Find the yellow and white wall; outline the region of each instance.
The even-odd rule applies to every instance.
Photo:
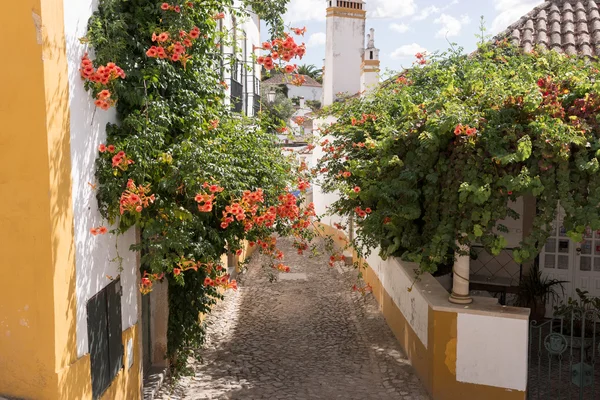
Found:
[[[455,305],[448,302],[448,293],[430,274],[423,274],[417,282],[413,271],[419,267],[415,264],[406,263],[394,258],[382,260],[375,251],[365,260],[359,260],[365,269],[364,280],[372,285],[374,294],[390,327],[407,353],[422,382],[435,400],[472,399],[525,399],[527,382],[528,330],[529,309],[500,306],[495,299],[475,297],[473,303],[468,306]]]
[[[88,183],[94,184],[94,161],[99,143],[105,140],[104,126],[115,115],[98,110],[94,115],[94,107],[80,80],[78,70],[80,58],[87,49],[77,40],[84,35],[88,19],[96,2],[91,0],[22,0],[5,4],[0,19],[0,51],[8,57],[0,65],[0,72],[4,78],[0,107],[0,143],[2,147],[0,166],[0,265],[4,285],[0,293],[0,395],[29,399],[91,399],[91,378],[86,326],[86,301],[110,282],[105,275],[119,276],[117,266],[109,261],[115,256],[116,239],[112,236],[90,237],[89,228],[104,224],[98,213],[94,191]],[[118,241],[119,254],[124,257],[122,283],[124,366],[102,398],[111,399],[134,399],[140,396],[141,372],[137,309],[139,293],[136,288],[138,261],[128,248],[135,238],[131,232]]]

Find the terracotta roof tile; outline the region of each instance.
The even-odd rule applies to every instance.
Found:
[[[510,42],[521,47],[526,51],[531,51],[536,46],[546,49],[551,49],[571,55],[576,54],[593,57],[600,57],[600,13],[599,6],[600,0],[547,0],[510,26],[503,32],[496,36],[496,39],[508,38]]]
[[[294,76],[286,74],[274,74],[272,77],[262,82],[263,85],[272,85],[287,84],[291,84],[291,82],[294,78]],[[310,76],[304,75],[306,82],[302,86],[318,87],[322,87],[322,85]]]

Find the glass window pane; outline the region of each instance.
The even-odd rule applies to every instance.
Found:
[[[592,241],[588,240],[587,240],[582,243],[581,244],[581,253],[584,254],[588,255],[592,254]]]
[[[591,228],[589,227],[588,226],[585,230],[584,235],[585,238],[592,238],[593,236],[593,232]]]
[[[559,236],[564,237],[566,237],[566,229],[565,227],[561,225],[559,231]]]
[[[555,256],[553,255],[549,255],[544,258],[544,268],[551,269],[555,268]],[[600,266],[600,263],[599,264]]]
[[[583,271],[591,271],[591,257],[583,257],[583,255],[580,259],[580,270]]]
[[[569,251],[569,247],[570,243],[569,240],[559,240],[558,243],[558,252],[561,253],[568,253]]]
[[[600,240],[596,240],[595,243],[594,254],[596,255],[600,255]]]
[[[594,260],[594,271],[599,272],[600,272],[600,258],[595,257]]]
[[[550,253],[555,253],[556,251],[556,239],[554,238],[549,238],[545,246],[545,252]]]
[[[560,269],[569,269],[569,256],[563,255],[559,255],[558,258],[558,264],[557,268]]]

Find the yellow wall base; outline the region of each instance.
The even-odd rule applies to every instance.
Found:
[[[132,400],[141,399],[142,383],[142,372],[140,348],[138,341],[140,338],[138,330],[139,323],[122,332],[122,336],[124,352],[125,352],[123,360],[124,368],[121,369],[111,384],[101,397],[104,400]],[[57,396],[52,399],[92,399],[90,355],[86,354],[59,374],[59,384]],[[129,361],[127,357],[127,343],[130,338],[133,343],[133,365],[129,368]]]

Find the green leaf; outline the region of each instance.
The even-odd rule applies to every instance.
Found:
[[[532,153],[532,145],[530,137],[526,135],[519,140],[517,144],[517,151],[516,153],[518,162],[519,161],[523,161],[528,160]]]

